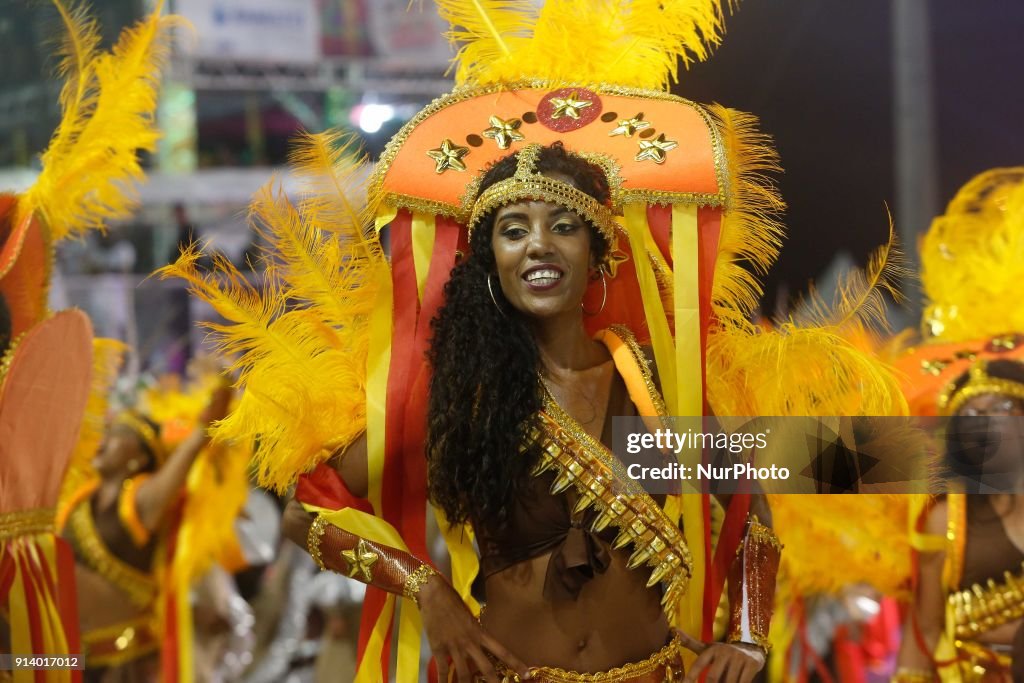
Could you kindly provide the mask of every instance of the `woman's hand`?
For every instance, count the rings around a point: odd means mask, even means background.
[[[199,425],[204,429],[214,422],[218,420],[224,419],[227,415],[233,395],[233,390],[229,382],[225,380],[220,383],[212,392],[208,404],[199,416]]]
[[[528,668],[505,648],[486,633],[483,627],[473,616],[453,588],[441,576],[433,576],[419,590],[419,604],[426,634],[438,667],[439,681],[445,683],[449,680],[450,670],[453,666],[458,683],[474,683],[481,677],[489,683],[500,683],[501,679],[487,653],[489,652],[524,679],[530,678]]]
[[[683,683],[696,683],[704,672],[707,672],[706,683],[749,683],[765,665],[766,659],[764,652],[756,646],[744,644],[706,643],[695,639],[680,631],[679,635],[683,645],[698,655],[684,679]]]

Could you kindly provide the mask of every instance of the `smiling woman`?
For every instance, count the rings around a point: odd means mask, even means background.
[[[596,225],[561,205],[525,197],[483,215],[470,236],[470,253],[454,270],[445,290],[445,304],[434,321],[430,358],[433,369],[428,429],[433,444],[430,468],[431,493],[453,521],[465,521],[469,512],[499,522],[505,518],[513,487],[530,465],[527,459],[496,457],[498,453],[515,452],[520,438],[518,426],[542,406],[536,383],[541,360],[535,334],[563,335],[562,330],[573,330],[575,348],[584,350],[592,365],[608,360],[607,353],[598,353],[582,326],[582,297],[607,252],[608,240]],[[567,152],[559,142],[549,147],[537,148],[535,171],[593,199],[595,205],[609,200],[608,184],[599,168]],[[495,163],[482,178],[480,195],[515,176],[521,152]],[[465,420],[461,404],[465,396],[480,397],[472,409],[477,419]]]
[[[285,535],[306,547],[321,567],[367,583],[358,680],[387,680],[396,655],[395,681],[420,681],[418,648],[425,631],[441,679],[637,682],[700,679],[748,683],[764,665],[779,549],[760,496],[735,496],[726,506],[715,556],[710,552],[712,502],[703,496],[649,496],[610,449],[612,416],[640,416],[654,429],[669,415],[703,415],[711,397],[742,399],[749,366],[722,362],[767,336],[748,321],[760,290],[745,262],[764,269],[774,260],[780,227],[773,218],[782,205],[765,177],[775,159],[751,117],[719,107],[704,108],[666,93],[681,57],[703,58],[722,28],[719,2],[580,3],[563,0],[480,3],[439,1],[462,48],[456,69],[462,87],[419,112],[389,143],[366,187],[366,212],[338,200],[338,182],[350,186],[357,160],[334,133],[300,139],[294,163],[312,200],[294,205],[271,186],[253,204],[269,255],[282,263],[259,289],[250,288],[223,262],[214,265],[226,278],[198,272],[193,249],[164,273],[181,276],[230,320],[215,335],[238,356],[246,391],[236,412],[218,427],[218,438],[260,442],[256,467],[262,484],[296,491],[283,525]],[[433,569],[425,535],[427,502],[435,508],[451,561],[450,578]],[[714,611],[728,599],[730,630],[712,643]],[[569,50],[552,36],[587,37],[593,46]],[[390,252],[385,256],[379,236],[386,225]],[[842,378],[831,355],[826,376]],[[397,638],[388,642],[398,609]]]

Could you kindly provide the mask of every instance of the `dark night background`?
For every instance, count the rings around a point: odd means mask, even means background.
[[[890,3],[879,0],[748,0],[728,19],[726,38],[712,59],[682,74],[676,93],[699,102],[717,102],[758,115],[764,131],[774,136],[785,172],[779,184],[789,207],[786,219],[789,233],[782,255],[768,278],[765,307],[770,312],[782,282],[790,292],[801,290],[827,266],[837,251],[846,250],[863,266],[869,253],[887,239],[886,203],[894,208],[891,39]],[[980,171],[997,166],[1024,165],[1024,3],[1001,0],[930,0],[937,137],[937,150],[940,211],[960,186]]]

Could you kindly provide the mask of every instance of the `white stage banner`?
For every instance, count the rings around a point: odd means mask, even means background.
[[[196,57],[237,61],[249,61],[262,64],[307,64],[315,62],[320,58],[320,32],[319,17],[315,0],[175,0],[174,11],[188,19],[195,28],[194,32],[182,31],[180,46],[186,53]]]

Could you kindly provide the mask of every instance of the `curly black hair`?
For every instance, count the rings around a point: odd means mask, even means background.
[[[432,369],[428,409],[427,453],[430,497],[453,524],[471,520],[499,527],[505,523],[516,491],[536,459],[537,452],[520,452],[524,427],[541,406],[538,348],[524,318],[506,301],[497,282],[493,282],[494,301],[488,289],[488,278],[496,279],[496,264],[492,246],[493,213],[478,224],[471,237],[469,254],[454,268],[444,291],[444,303],[432,323],[432,338],[428,356]],[[567,151],[559,141],[543,149],[537,162],[537,172],[562,174],[572,178],[577,188],[605,204],[611,199],[608,180],[601,168]],[[517,157],[513,154],[494,163],[483,176],[480,191],[515,174]],[[599,262],[605,258],[609,245],[597,227],[590,224],[594,256]]]

